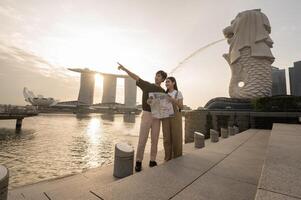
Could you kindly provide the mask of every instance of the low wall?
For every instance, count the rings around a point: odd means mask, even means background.
[[[190,111],[185,113],[185,143],[194,142],[194,132],[197,131],[203,133],[205,136],[205,138],[209,138],[209,130],[212,129],[216,130],[220,132],[220,128],[226,128],[234,125],[238,126],[240,131],[244,131],[250,128],[267,129],[271,129],[274,122],[275,123],[287,123],[296,124],[300,123],[301,112],[261,112],[239,111],[215,110],[196,110]]]

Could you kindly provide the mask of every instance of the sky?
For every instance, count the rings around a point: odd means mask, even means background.
[[[301,0],[231,0],[129,0],[42,0],[0,0],[0,104],[12,104],[25,105],[22,91],[25,86],[35,93],[64,101],[77,99],[79,87],[79,74],[67,70],[67,68],[88,68],[103,72],[118,73],[116,62],[120,62],[144,79],[153,82],[155,72],[159,70],[171,71],[179,62],[199,48],[212,42],[223,38],[222,29],[229,25],[238,13],[245,10],[260,8],[269,18],[272,28],[271,38],[275,41],[272,51],[276,59],[272,65],[281,68],[287,68],[292,66],[295,61],[301,60]],[[229,66],[222,56],[228,49],[228,44],[224,41],[209,48],[192,58],[173,74],[177,79],[179,88],[184,95],[184,103],[194,108],[202,106],[211,99],[217,97],[228,97],[228,87],[231,74]],[[97,77],[94,103],[100,102],[102,93],[101,77]],[[123,81],[118,79],[117,101],[121,102],[123,98]],[[136,101],[141,102],[141,91]]]

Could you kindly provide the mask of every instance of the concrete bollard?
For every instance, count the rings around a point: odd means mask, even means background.
[[[194,132],[194,138],[195,148],[201,148],[205,147],[205,138],[204,134],[198,132]]]
[[[229,135],[232,136],[236,134],[235,131],[234,127],[230,127],[229,125],[228,129]]]
[[[238,134],[239,132],[239,127],[235,126],[233,126],[233,127],[235,134]]]
[[[0,165],[0,200],[7,200],[8,189],[9,179],[9,172],[7,168],[2,165]]]
[[[225,128],[221,128],[221,137],[224,138],[228,138],[229,136],[229,134],[228,129]]]
[[[219,133],[216,131],[212,129],[210,129],[210,136],[211,142],[213,142],[214,143],[219,141]]]
[[[114,165],[114,169],[113,176],[117,177],[118,178],[122,178],[133,174],[134,160],[134,149],[130,145],[123,143],[119,143],[115,145],[115,152]]]

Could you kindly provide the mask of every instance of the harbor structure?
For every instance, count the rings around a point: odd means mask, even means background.
[[[107,104],[116,103],[116,94],[117,82],[117,78],[124,78],[124,103],[125,107],[130,108],[135,108],[136,106],[137,90],[135,81],[126,75],[121,75],[105,73],[100,72],[91,70],[86,68],[85,69],[75,68],[69,68],[70,71],[73,71],[81,74],[81,78],[78,99],[78,105],[93,105],[94,96],[95,74],[100,74],[103,78],[103,88],[102,104]]]
[[[36,108],[31,106],[23,106],[5,105],[0,105],[0,120],[16,120],[16,131],[20,131],[22,126],[22,122],[24,118],[28,117],[32,117],[38,115],[38,112]]]

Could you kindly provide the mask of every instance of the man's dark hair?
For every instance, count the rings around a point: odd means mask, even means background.
[[[160,74],[163,80],[164,81],[167,77],[167,73],[162,70],[158,70],[160,71],[157,71],[156,75],[159,74]]]

